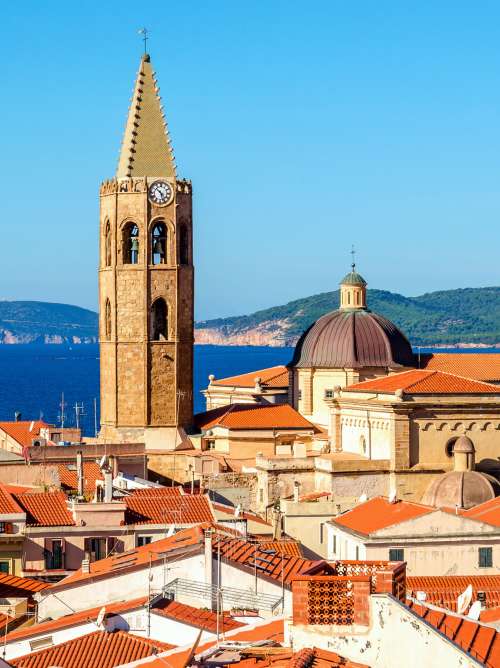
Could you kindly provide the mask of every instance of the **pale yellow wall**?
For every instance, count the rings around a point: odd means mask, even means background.
[[[361,409],[347,409],[342,412],[341,422],[342,436],[342,451],[357,453],[372,459],[390,459],[391,445],[393,434],[391,422],[391,414],[387,411],[374,411]]]

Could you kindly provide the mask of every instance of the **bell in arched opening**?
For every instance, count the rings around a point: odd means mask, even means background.
[[[158,223],[152,228],[151,241],[151,250],[152,264],[155,265],[166,263],[167,233],[166,227],[164,223]]]
[[[138,264],[139,258],[139,227],[134,223],[129,223],[124,227],[123,234],[123,264]]]

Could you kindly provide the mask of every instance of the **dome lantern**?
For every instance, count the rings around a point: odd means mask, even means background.
[[[352,258],[351,271],[344,277],[340,283],[340,309],[366,309],[366,288],[367,284],[365,280],[360,274],[356,272],[355,255],[354,246],[351,251]]]

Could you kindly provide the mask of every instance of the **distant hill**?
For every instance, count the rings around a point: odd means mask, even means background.
[[[95,312],[72,305],[32,301],[0,301],[0,343],[8,344],[15,343],[95,343],[98,339],[98,316]]]
[[[478,346],[483,345],[500,345],[500,287],[489,287],[440,291],[409,298],[389,291],[369,290],[367,299],[370,309],[385,316],[396,324],[407,336],[413,346],[448,345]],[[247,315],[203,321],[196,324],[196,342],[209,344],[293,346],[303,331],[320,316],[337,308],[339,303],[339,290],[292,301],[287,304],[270,308]]]

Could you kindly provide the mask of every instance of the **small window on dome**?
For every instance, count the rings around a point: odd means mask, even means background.
[[[449,439],[446,444],[445,449],[446,456],[450,458],[453,456],[453,448],[458,437],[454,437],[450,439]]]

